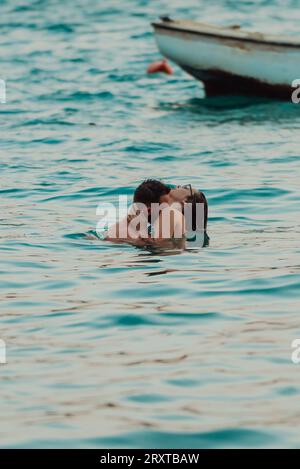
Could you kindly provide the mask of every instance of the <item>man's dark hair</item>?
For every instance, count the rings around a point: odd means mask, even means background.
[[[194,204],[204,204],[204,231],[208,230],[207,229],[208,213],[208,203],[206,198],[203,192],[195,192],[194,194],[189,196],[185,202],[193,204],[192,209],[192,223],[193,231],[197,230],[196,229],[197,222],[196,218],[197,214],[196,209],[196,205]]]
[[[153,203],[159,203],[162,196],[168,194],[171,189],[166,185],[160,181],[152,179],[148,179],[138,186],[134,194],[134,203],[142,203],[148,206]]]

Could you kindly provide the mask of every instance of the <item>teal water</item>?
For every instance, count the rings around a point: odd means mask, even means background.
[[[227,24],[240,22],[244,27],[294,35],[299,30],[299,10],[297,1],[229,1],[161,0],[69,1],[3,1],[0,8],[1,78],[7,81],[7,104],[0,104],[1,139],[0,288],[0,338],[6,341],[7,365],[1,365],[0,447],[246,447],[299,446],[300,394],[300,367],[291,362],[291,342],[300,336],[299,309],[300,264],[299,253],[299,179],[300,107],[289,103],[242,98],[204,99],[201,85],[175,67],[173,77],[145,75],[147,65],[159,57],[149,23],[161,14]],[[159,177],[170,183],[190,183],[206,192],[210,204],[209,247],[196,252],[154,252],[84,239],[83,235],[97,226],[96,208],[100,201],[115,202],[119,193],[131,196],[135,186],[148,176]]]

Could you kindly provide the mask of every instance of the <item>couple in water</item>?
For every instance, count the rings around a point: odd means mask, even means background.
[[[122,219],[103,228],[100,234],[97,229],[98,234],[103,240],[114,242],[124,242],[140,246],[154,245],[160,246],[185,248],[187,242],[197,247],[201,247],[208,244],[207,228],[208,206],[206,198],[203,193],[193,189],[191,185],[171,187],[157,180],[149,179],[138,186],[134,194],[133,203],[127,213]]]

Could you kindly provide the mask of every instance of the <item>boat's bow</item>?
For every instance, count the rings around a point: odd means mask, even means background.
[[[157,44],[162,54],[176,63],[193,76],[203,81],[208,92],[221,93],[228,92],[276,96],[286,98],[291,96],[291,83],[300,76],[300,38],[284,37],[244,31],[237,26],[231,27],[221,27],[190,21],[177,21],[165,17],[158,21],[153,23]]]

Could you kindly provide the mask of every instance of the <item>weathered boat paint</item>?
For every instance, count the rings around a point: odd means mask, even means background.
[[[246,32],[239,29],[222,28],[193,22],[163,20],[165,21],[153,23],[155,31],[155,36],[159,49],[163,55],[173,61],[190,74],[204,83],[207,94],[246,94],[259,95],[290,99],[292,92],[292,82],[300,76],[300,39],[273,36]]]

